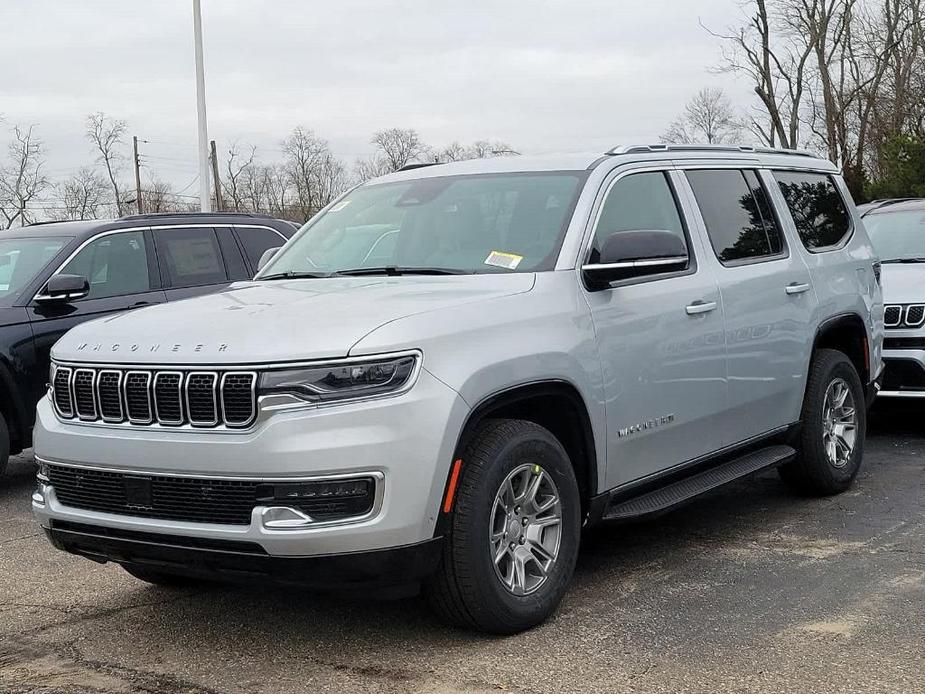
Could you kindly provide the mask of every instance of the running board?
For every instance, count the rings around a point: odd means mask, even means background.
[[[641,495],[610,505],[604,514],[603,520],[608,521],[635,519],[661,513],[730,482],[785,463],[794,458],[796,452],[791,446],[777,445],[762,449],[693,475]]]

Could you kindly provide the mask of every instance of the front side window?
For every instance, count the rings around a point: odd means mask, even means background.
[[[718,259],[725,264],[779,256],[784,250],[782,235],[776,219],[772,212],[767,195],[755,171],[729,170],[695,170],[687,172],[687,176],[702,214],[712,246]]]
[[[110,297],[149,291],[151,287],[144,233],[140,231],[110,234],[97,238],[88,244],[60,270],[60,274],[70,274],[82,276],[90,281],[90,292],[86,298],[91,299]]]
[[[529,272],[553,269],[585,172],[446,176],[359,187],[310,222],[268,266],[261,277],[291,273],[334,274],[347,271],[390,267],[413,273],[416,268],[467,274],[489,272]]]
[[[847,207],[831,176],[817,173],[775,171],[774,175],[782,192],[802,242],[809,251],[816,251],[837,246],[851,233],[851,223]]]
[[[162,266],[166,268],[171,288],[177,288],[221,283],[228,281],[222,255],[215,232],[212,228],[180,228],[176,229],[154,229],[158,253]]]
[[[613,234],[628,231],[654,230],[669,231],[677,235],[687,247],[687,242],[680,212],[666,174],[662,172],[646,172],[626,176],[618,180],[609,191],[603,205],[594,235],[589,262],[597,264],[605,240]]]
[[[864,224],[875,250],[883,262],[925,262],[925,209],[910,210],[870,213],[864,217]]]
[[[62,237],[0,238],[0,304],[12,301],[61,250],[70,239]]]

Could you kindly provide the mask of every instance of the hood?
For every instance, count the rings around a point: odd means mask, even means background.
[[[53,348],[52,355],[57,360],[127,364],[256,364],[344,357],[361,338],[386,323],[415,314],[447,310],[460,305],[530,291],[535,279],[533,274],[486,274],[461,276],[420,276],[360,278],[333,278],[241,283],[219,293],[146,308],[81,324],[62,337]],[[415,347],[413,335],[409,335],[408,349]]]
[[[890,263],[884,263],[881,267],[884,300],[884,304],[900,304],[925,303],[925,263],[908,264]]]

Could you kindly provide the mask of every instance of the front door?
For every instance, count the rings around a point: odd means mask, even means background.
[[[156,264],[148,235],[144,231],[135,230],[103,234],[88,243],[55,274],[72,274],[84,276],[90,281],[90,293],[84,298],[70,302],[31,302],[28,308],[32,322],[38,367],[42,374],[42,383],[36,383],[35,402],[41,397],[47,377],[51,348],[62,335],[77,324],[112,313],[165,302],[164,292],[159,289]],[[98,354],[91,355],[92,345],[88,350],[88,359],[103,360]]]
[[[730,405],[728,427],[736,444],[799,420],[806,368],[810,360],[811,342],[807,339],[816,305],[816,298],[809,270],[799,253],[791,252],[758,171],[748,169],[688,170],[686,174],[702,216],[701,221],[713,250],[708,259],[719,282],[725,313]]]
[[[607,423],[607,487],[611,489],[638,480],[699,457],[720,447],[724,437],[719,425],[727,407],[726,363],[721,299],[712,270],[700,261],[705,252],[700,237],[689,234],[682,210],[689,206],[689,200],[677,194],[677,174],[657,170],[626,174],[611,184],[599,213],[588,258],[594,263],[603,240],[615,232],[635,230],[669,230],[684,240],[690,258],[686,270],[618,283],[603,291],[587,292],[602,363]]]

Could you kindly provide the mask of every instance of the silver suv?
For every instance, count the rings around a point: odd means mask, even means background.
[[[439,613],[459,624],[497,633],[516,633],[552,614],[570,584],[583,527],[658,514],[729,481],[773,467],[799,492],[824,495],[847,490],[861,466],[868,400],[880,375],[883,310],[876,257],[836,167],[809,154],[738,147],[632,146],[588,156],[516,157],[413,168],[372,181],[350,191],[309,222],[250,280],[213,295],[80,325],[55,344],[49,394],[39,403],[35,439],[39,484],[31,504],[55,547],[99,561],[118,561],[131,575],[156,584],[215,577],[366,589],[421,586]]]

